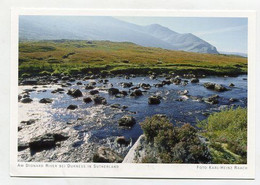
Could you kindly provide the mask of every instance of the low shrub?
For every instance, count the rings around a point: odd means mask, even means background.
[[[217,151],[215,157],[220,159],[213,159],[221,163],[239,163],[242,161],[246,161],[247,153],[247,108],[243,108],[239,107],[235,110],[232,106],[231,108],[223,110],[219,112],[211,114],[207,119],[202,121],[198,123],[198,126],[202,128],[203,132],[200,134],[209,139],[210,145],[211,150]]]
[[[189,124],[185,124],[181,127],[174,127],[172,123],[164,116],[158,115],[154,115],[153,117],[147,118],[140,124],[146,138],[147,143],[152,146],[156,152],[155,156],[151,157],[157,159],[157,162],[166,163],[208,163],[212,160],[208,150],[206,144],[202,142],[197,134],[197,130]],[[142,161],[150,161],[146,159]],[[144,157],[147,158],[148,156]]]

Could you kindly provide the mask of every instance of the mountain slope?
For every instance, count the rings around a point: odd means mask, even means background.
[[[106,17],[98,16],[100,17],[86,16],[20,16],[19,23],[19,38],[22,40],[47,40],[62,39],[85,40],[107,40],[119,42],[132,42],[141,46],[156,47],[173,50],[180,50],[203,53],[218,53],[215,47],[203,40],[191,34],[180,34],[160,25],[156,24],[148,26],[141,26],[116,19],[112,17]]]
[[[153,25],[146,26],[145,29],[147,32],[156,38],[158,38],[172,45],[179,50],[190,51],[194,52],[207,53],[218,53],[216,47],[213,46],[196,36],[190,33],[186,34],[180,34],[160,25],[156,24],[151,24]]]

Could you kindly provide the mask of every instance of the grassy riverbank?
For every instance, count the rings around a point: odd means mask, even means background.
[[[125,74],[129,73],[136,74],[148,74],[152,72],[161,73],[165,72],[186,73],[213,75],[236,75],[248,72],[247,71],[247,58],[229,55],[209,54],[205,54],[179,51],[175,51],[157,48],[147,47],[143,47],[132,43],[124,42],[96,41],[79,41],[57,40],[55,41],[24,41],[19,43],[19,76],[23,77],[39,75],[52,75],[64,73],[67,74],[77,74],[82,73],[86,74],[99,73]]]
[[[224,164],[247,164],[247,108],[239,108],[235,109],[231,108],[210,115],[206,120],[202,121],[197,125],[203,129],[198,130],[190,125],[186,124],[180,127],[174,127],[166,117],[156,115],[150,118],[146,118],[146,120],[140,124],[145,136],[146,144],[140,148],[144,148],[142,152],[138,156],[143,153],[139,161],[146,163],[201,163]]]
[[[199,126],[204,130],[201,134],[209,140],[208,144],[213,158],[213,163],[224,163],[231,164],[242,163],[246,163],[247,159],[247,108],[239,108],[236,109],[230,108],[217,113],[214,113],[205,120],[199,123]]]

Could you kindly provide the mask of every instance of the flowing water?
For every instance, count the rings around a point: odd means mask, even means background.
[[[128,91],[130,88],[123,88],[119,82],[131,82],[135,85],[142,83],[147,83],[151,85],[161,82],[165,78],[158,78],[153,80],[148,77],[139,77],[127,79],[122,77],[108,78],[108,84],[98,83],[98,79],[82,81],[83,85],[75,85],[79,81],[71,82],[72,86],[64,88],[64,93],[50,93],[60,85],[48,85],[45,87],[40,85],[33,88],[33,86],[19,86],[19,93],[21,93],[26,89],[33,89],[36,90],[29,93],[34,102],[27,104],[19,103],[19,122],[31,119],[37,119],[40,126],[37,130],[37,134],[35,128],[28,132],[21,133],[19,138],[26,139],[26,134],[30,137],[44,132],[46,129],[52,130],[70,127],[77,135],[77,140],[73,142],[72,147],[76,148],[81,146],[86,142],[93,143],[97,145],[107,145],[111,147],[116,136],[124,136],[132,140],[131,146],[142,133],[139,123],[147,117],[157,114],[166,114],[172,123],[178,126],[184,123],[189,123],[196,126],[196,121],[205,119],[208,114],[226,107],[235,106],[247,107],[247,75],[242,75],[237,77],[213,77],[201,78],[198,84],[189,83],[185,86],[172,84],[157,88],[153,86],[151,89],[143,93],[143,96],[135,97],[127,96],[118,98],[114,96],[109,95],[106,89],[110,87],[112,83],[115,88]],[[99,95],[106,98],[108,105],[94,105],[93,102],[87,104],[83,102],[83,98],[90,95],[87,93],[91,90],[85,90],[85,85],[93,81],[97,82],[96,89],[99,90]],[[191,96],[200,98],[207,97],[216,94],[220,96],[218,104],[213,105],[184,96],[180,95],[178,91],[188,90]],[[130,115],[134,117],[137,123],[131,128],[118,127],[118,119],[124,115]],[[218,92],[206,89],[203,85],[204,82],[212,82],[226,86],[229,90],[224,92]],[[160,105],[148,105],[148,97],[156,94],[162,97]],[[74,98],[66,94],[68,89],[80,89],[84,96],[79,98]],[[50,98],[54,100],[52,104],[42,104],[38,101],[43,98]],[[109,107],[112,104],[119,104],[127,107],[126,109]],[[74,110],[66,110],[71,103],[79,107]],[[124,156],[129,149],[130,145],[121,151]],[[238,102],[230,102],[229,98],[237,98]],[[235,87],[228,87],[230,83],[235,84]],[[175,101],[179,98],[183,98],[183,101]]]

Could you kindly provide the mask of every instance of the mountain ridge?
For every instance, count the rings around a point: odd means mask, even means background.
[[[59,39],[104,40],[108,40],[118,42],[132,42],[141,46],[156,47],[173,50],[180,50],[192,52],[220,54],[219,53],[216,48],[212,45],[198,37],[190,33],[185,34],[178,33],[166,27],[157,24],[153,24],[145,26],[142,26],[127,22],[111,17],[71,16],[20,16],[19,21],[19,38],[22,40],[48,40]]]

